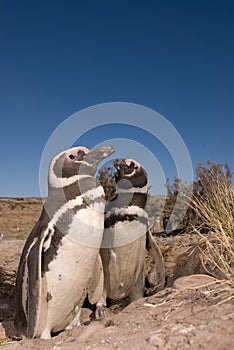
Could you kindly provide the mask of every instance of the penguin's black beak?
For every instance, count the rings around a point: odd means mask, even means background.
[[[99,162],[111,155],[115,151],[113,147],[111,146],[102,146],[98,148],[93,150],[92,150],[86,155],[84,160],[90,164],[94,166],[94,165],[98,165]]]

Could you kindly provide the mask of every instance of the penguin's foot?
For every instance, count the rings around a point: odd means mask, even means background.
[[[105,316],[105,306],[97,306],[95,312],[94,310],[90,316],[91,321],[98,321],[102,320]]]
[[[46,340],[51,339],[51,330],[47,328],[45,329],[44,329],[40,337],[41,339]]]
[[[80,318],[81,310],[77,305],[75,311],[76,315],[69,325],[64,329],[69,330],[75,327],[80,326],[81,322],[80,324]]]

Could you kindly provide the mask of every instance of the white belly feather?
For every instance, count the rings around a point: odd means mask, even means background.
[[[49,337],[50,331],[54,332],[66,328],[72,321],[82,306],[92,275],[93,270],[97,257],[103,234],[103,218],[104,204],[96,208],[89,207],[78,211],[74,217],[69,229],[69,233],[64,236],[58,249],[57,254],[49,264],[49,269],[44,275],[42,279],[42,297],[40,314],[36,335],[42,335],[42,339]]]
[[[145,254],[146,228],[143,224],[133,221],[131,222],[117,223],[114,228],[109,228],[107,233],[112,235],[113,246],[109,248],[101,248],[101,253],[105,278],[105,288],[108,298],[115,300],[119,300],[129,295],[141,277],[143,282],[143,274]],[[121,245],[120,236],[126,236],[123,239]],[[127,229],[123,233],[123,227]],[[131,243],[126,244],[126,240]],[[106,229],[104,234],[107,234]],[[134,235],[137,229],[137,234]]]

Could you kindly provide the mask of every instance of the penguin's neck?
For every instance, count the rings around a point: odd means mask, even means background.
[[[92,176],[87,176],[87,177],[79,179],[79,180],[72,183],[66,186],[61,187],[59,188],[49,187],[48,199],[52,198],[60,202],[65,202],[73,199],[80,195],[84,195],[86,192],[91,190],[97,187],[97,184],[96,179]]]
[[[110,211],[116,208],[124,208],[133,206],[134,207],[136,206],[142,209],[144,209],[146,204],[147,198],[147,193],[138,193],[132,192],[134,193],[127,192],[129,193],[118,192],[114,198],[107,204],[106,208],[106,212]]]

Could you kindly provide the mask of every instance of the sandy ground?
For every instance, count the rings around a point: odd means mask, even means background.
[[[217,280],[200,274],[205,274],[199,258],[200,252],[198,239],[192,235],[185,235],[165,238],[161,237],[156,238],[165,258],[166,272],[166,288],[152,296],[141,299],[129,305],[127,301],[120,303],[116,303],[106,310],[106,318],[99,322],[89,320],[90,310],[84,308],[82,318],[85,325],[61,333],[50,340],[29,339],[18,339],[12,323],[14,311],[14,291],[15,275],[25,238],[40,214],[41,203],[38,199],[12,201],[5,199],[0,202],[0,233],[5,234],[0,245],[0,342],[1,350],[34,349],[42,350],[99,349],[127,350],[132,349],[152,349],[179,350],[192,349],[229,350],[233,348],[234,342],[234,287],[229,281]],[[178,280],[182,275],[187,277]],[[192,273],[197,275],[191,277]]]

